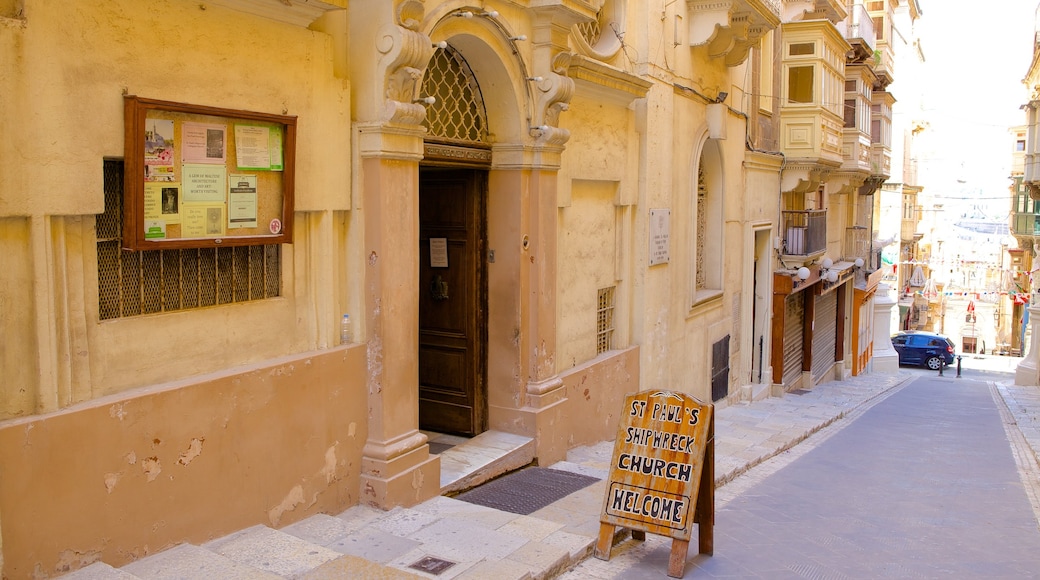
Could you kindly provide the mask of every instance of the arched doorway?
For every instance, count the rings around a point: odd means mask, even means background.
[[[419,427],[424,430],[472,436],[485,431],[488,425],[487,350],[487,314],[488,310],[487,235],[488,171],[492,162],[487,127],[487,116],[480,89],[470,66],[460,52],[450,45],[436,50],[424,75],[421,94],[435,98],[427,107],[424,159],[420,165],[419,196],[419,339],[418,344],[419,388]]]

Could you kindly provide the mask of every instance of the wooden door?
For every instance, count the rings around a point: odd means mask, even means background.
[[[486,372],[486,306],[487,302],[486,263],[486,172],[474,170],[423,170],[420,177],[419,288],[419,421],[421,429],[445,433],[476,435],[487,429]]]

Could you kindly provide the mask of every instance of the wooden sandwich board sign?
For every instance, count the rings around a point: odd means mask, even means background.
[[[616,526],[630,528],[634,539],[643,541],[647,532],[673,539],[669,563],[668,576],[682,577],[694,523],[698,524],[699,553],[711,555],[713,551],[714,497],[714,442],[713,407],[683,393],[649,390],[626,397],[613,452],[611,472],[608,478],[595,557],[608,561]]]

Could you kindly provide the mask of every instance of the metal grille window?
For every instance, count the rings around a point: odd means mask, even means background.
[[[435,103],[426,106],[427,114],[423,125],[427,128],[429,137],[450,142],[475,143],[488,143],[486,111],[479,88],[472,71],[460,53],[449,46],[434,52],[423,79],[421,95],[435,97]]]
[[[613,349],[614,321],[615,293],[615,286],[599,289],[598,294],[597,329],[597,354],[605,352]]]
[[[602,31],[600,20],[600,14],[597,14],[597,18],[592,21],[580,23],[576,25],[577,32],[581,35],[590,46],[594,46],[599,42]]]
[[[707,187],[702,163],[698,170],[696,217],[696,227],[695,286],[697,290],[705,289],[707,285],[705,262],[706,253],[705,242],[707,235]]]
[[[712,365],[711,378],[712,400],[714,402],[726,398],[728,394],[729,378],[730,336],[728,335],[712,345]]]
[[[166,312],[275,297],[280,295],[281,266],[279,245],[267,245],[131,252],[121,249],[123,186],[124,165],[122,160],[104,160],[105,213],[97,215],[96,223],[99,299],[99,318],[103,320],[162,312]]]

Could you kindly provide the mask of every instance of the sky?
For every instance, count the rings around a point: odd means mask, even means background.
[[[1013,142],[1009,127],[1026,123],[1021,107],[1030,98],[1023,80],[1032,58],[1037,0],[992,0],[982,3],[972,0],[920,0],[922,14],[915,26],[924,57],[918,71],[910,71],[912,78],[900,87],[901,69],[895,69],[895,80],[890,89],[899,101],[896,106],[897,121],[924,119],[929,126],[915,143],[914,151],[918,161],[918,183],[932,196],[944,198],[949,209],[978,204],[992,217],[1006,217],[1010,206],[1008,189]]]

